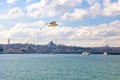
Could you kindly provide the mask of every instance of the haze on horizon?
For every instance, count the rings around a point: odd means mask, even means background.
[[[58,43],[61,43],[67,45],[89,47],[99,46],[103,46],[107,45],[115,47],[120,47],[120,0],[0,0],[0,43],[7,43],[8,38],[9,38],[11,39],[11,43],[29,43],[42,44],[46,44],[52,40],[55,41],[56,39]],[[58,26],[54,27],[49,27],[45,24],[50,22],[55,20],[58,24]]]

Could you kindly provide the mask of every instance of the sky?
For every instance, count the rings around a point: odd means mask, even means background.
[[[0,0],[0,44],[7,44],[7,41],[9,37],[12,44],[13,43],[23,43],[41,44],[39,45],[50,43],[48,42],[53,41],[57,44],[61,44],[73,46],[90,47],[100,47],[108,45],[112,47],[120,47],[120,0]],[[46,25],[52,21],[56,21],[58,25],[59,26],[53,27],[49,27]]]

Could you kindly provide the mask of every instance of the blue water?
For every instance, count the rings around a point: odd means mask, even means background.
[[[59,54],[55,55],[49,54],[0,54],[0,80],[120,80],[120,56],[118,55],[110,55],[106,56],[102,55],[94,55],[86,56],[78,54]]]

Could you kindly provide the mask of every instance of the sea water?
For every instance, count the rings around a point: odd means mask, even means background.
[[[57,55],[49,54],[0,54],[0,80],[120,80],[120,55],[110,55],[106,56],[102,55],[93,55],[87,56],[79,54],[55,54]]]

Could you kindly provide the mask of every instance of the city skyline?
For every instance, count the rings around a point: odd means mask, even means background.
[[[0,3],[0,43],[2,43],[6,44],[9,37],[11,41],[11,43],[27,43],[44,44],[48,43],[53,40],[54,41],[56,40],[66,45],[76,46],[89,47],[96,47],[103,46],[107,45],[115,47],[120,47],[120,42],[119,44],[120,38],[120,7],[120,0],[1,0]],[[55,27],[49,27],[45,24],[52,22],[50,21],[56,21],[59,25]]]

